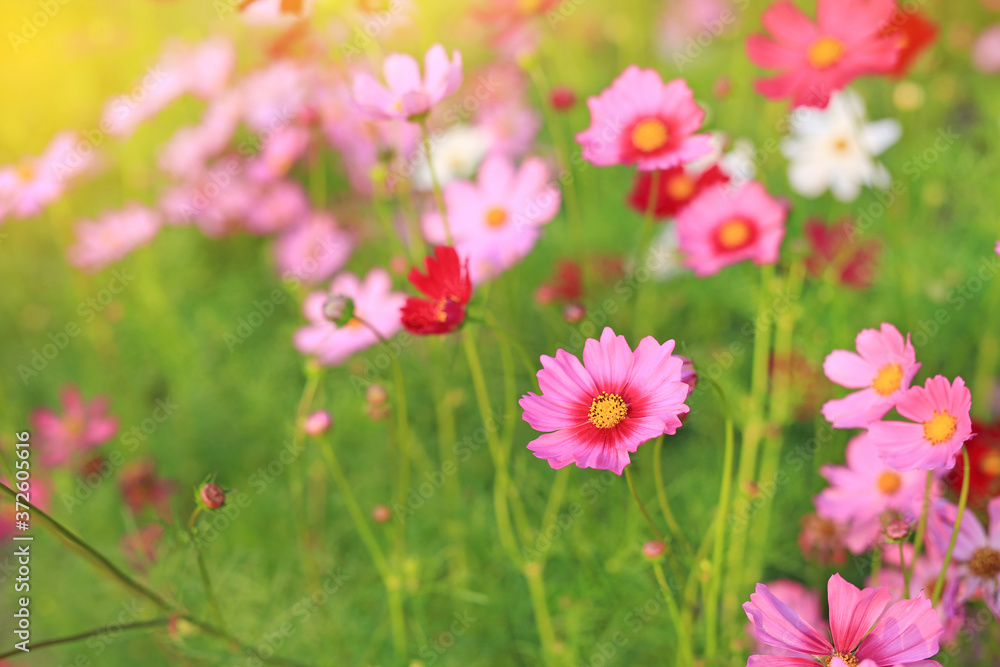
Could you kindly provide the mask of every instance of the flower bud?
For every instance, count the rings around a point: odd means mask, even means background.
[[[572,325],[579,322],[586,316],[586,309],[582,304],[576,303],[570,303],[563,309],[563,320]]]
[[[225,491],[218,485],[214,483],[208,483],[203,485],[200,491],[200,499],[205,506],[210,509],[219,509],[224,505],[226,497]]]
[[[646,558],[653,559],[658,559],[666,552],[666,546],[664,542],[659,540],[652,540],[645,543],[642,548],[643,554]]]
[[[372,511],[372,519],[377,523],[386,523],[390,520],[392,515],[391,510],[387,504],[379,504],[374,507]]]
[[[332,419],[330,413],[325,410],[318,410],[308,415],[303,426],[305,433],[314,437],[321,435],[328,431],[332,423]]]
[[[330,295],[324,304],[323,309],[323,314],[325,318],[334,323],[339,327],[346,325],[354,316],[354,303],[351,298],[341,295]]]
[[[564,85],[560,85],[553,88],[550,93],[550,104],[556,110],[562,112],[569,110],[575,105],[576,100],[576,96],[574,92],[570,87]]]
[[[910,524],[906,520],[898,519],[888,524],[885,529],[885,534],[887,538],[893,541],[900,541],[906,538],[910,532]]]

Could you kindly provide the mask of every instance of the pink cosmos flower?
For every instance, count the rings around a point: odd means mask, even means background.
[[[344,266],[350,257],[353,246],[353,241],[350,235],[341,229],[330,214],[322,212],[314,212],[299,224],[282,234],[277,240],[274,246],[275,259],[280,274],[286,279],[293,277],[306,284],[316,284],[329,278]]]
[[[846,448],[846,466],[825,465],[820,468],[820,473],[831,485],[815,498],[816,508],[820,516],[847,524],[845,542],[853,554],[864,553],[876,543],[888,517],[897,514],[911,521],[919,515],[925,483],[925,474],[919,471],[898,472],[888,467],[881,459],[877,450],[867,434],[863,433],[851,439]]]
[[[818,593],[793,580],[777,580],[766,585],[773,595],[788,606],[792,610],[805,622],[814,627],[823,627],[828,626],[828,622],[824,615]],[[789,650],[771,646],[756,640],[754,649],[756,653],[769,656],[776,656],[795,657],[797,654]],[[747,634],[756,639],[749,623],[746,627]]]
[[[995,25],[986,29],[977,37],[972,49],[972,62],[975,68],[982,73],[993,74],[1000,72],[1000,25]]]
[[[96,221],[84,221],[76,224],[77,243],[69,249],[69,259],[72,264],[91,272],[96,271],[124,258],[133,251],[150,243],[159,231],[161,224],[159,212],[132,202],[120,210],[105,213]]]
[[[592,121],[590,127],[576,136],[583,149],[583,158],[598,166],[609,166],[619,164],[635,164],[639,170],[665,169],[689,162],[708,154],[712,149],[710,135],[694,135],[703,122],[705,113],[694,101],[692,91],[683,79],[676,79],[665,84],[657,71],[630,65],[613,83],[598,96],[587,99]]]
[[[304,354],[316,356],[324,365],[339,365],[354,353],[378,343],[379,339],[362,321],[372,326],[386,339],[395,335],[401,328],[400,311],[406,299],[406,294],[391,291],[391,280],[388,273],[382,269],[376,268],[370,271],[362,282],[353,273],[343,273],[334,278],[327,292],[314,292],[308,295],[303,304],[303,311],[309,323],[295,332],[294,341],[296,348]],[[331,303],[345,298],[353,300],[355,316],[340,328],[329,316]]]
[[[685,264],[700,277],[714,275],[727,266],[751,259],[757,265],[773,264],[778,260],[780,248],[785,232],[786,207],[769,195],[759,182],[749,182],[735,189],[725,185],[718,185],[707,189],[678,213],[676,218],[679,246],[685,257]]]
[[[444,196],[455,247],[461,256],[468,259],[471,278],[474,285],[493,278],[517,263],[529,253],[539,238],[541,227],[551,221],[559,210],[561,199],[560,191],[550,179],[549,168],[539,158],[528,158],[517,170],[511,161],[503,155],[493,154],[485,160],[480,168],[476,182],[454,181],[445,188]],[[423,230],[428,240],[437,245],[446,244],[445,230],[439,213],[435,211],[424,215]]]
[[[91,166],[95,150],[87,143],[87,150],[78,150],[77,145],[82,142],[75,132],[66,131],[56,134],[40,157],[24,157],[17,165],[0,167],[0,221],[9,216],[18,219],[34,217],[64,193],[70,181]]]
[[[411,55],[393,53],[386,57],[383,64],[383,72],[388,89],[369,74],[362,72],[355,74],[353,82],[353,95],[358,106],[373,119],[418,119],[426,114],[445,97],[451,94],[462,84],[462,58],[460,52],[454,51],[450,62],[443,46],[435,44],[426,52],[424,60],[424,76],[421,80],[419,65]]]
[[[251,180],[258,181],[270,181],[284,176],[298,159],[306,152],[310,142],[311,134],[308,128],[298,125],[289,125],[274,132],[264,144],[260,152],[247,166],[248,174]]]
[[[886,544],[881,547],[881,556],[883,564],[876,581],[869,577],[868,586],[883,585],[888,586],[894,601],[916,598],[921,592],[926,596],[931,595],[936,585],[943,563],[942,557],[924,553],[914,561],[914,545],[906,542],[902,546],[903,552],[903,562],[912,569],[908,590],[906,586],[906,579],[901,568],[900,549],[897,544]],[[960,599],[959,590],[958,566],[953,561],[949,568],[941,599],[937,608],[938,616],[944,629],[939,641],[946,643],[955,640],[965,618],[964,600]]]
[[[746,667],[807,667],[826,663],[826,658],[831,659],[830,665],[842,664],[846,667],[941,667],[937,661],[927,660],[938,652],[942,626],[930,601],[922,596],[912,600],[903,600],[888,606],[892,595],[886,587],[859,589],[835,574],[828,581],[828,597],[832,643],[771,592],[765,584],[758,584],[755,592],[743,607],[752,625],[755,637],[762,643],[789,651],[794,657],[751,655]]]
[[[616,336],[612,329],[605,327],[600,340],[588,339],[585,344],[582,363],[574,356],[560,349],[554,357],[541,356],[542,369],[536,373],[542,394],[527,393],[519,401],[525,421],[536,430],[546,432],[527,445],[536,457],[547,459],[552,468],[561,468],[571,463],[583,468],[609,469],[619,475],[630,461],[629,453],[634,453],[640,445],[662,434],[674,434],[681,425],[679,416],[690,411],[685,401],[690,387],[681,381],[682,360],[673,354],[674,340],[661,344],[649,336],[644,338],[633,353],[624,336]]]
[[[896,404],[897,412],[912,422],[892,421],[879,421],[869,425],[869,433],[883,460],[892,467],[900,471],[919,470],[951,469],[965,441],[972,437],[970,413],[971,395],[962,378],[958,377],[951,383],[941,374],[927,380],[923,387],[912,387],[903,393]]]
[[[305,218],[309,212],[309,203],[306,193],[297,181],[284,179],[263,188],[253,205],[247,212],[244,224],[247,232],[264,235],[285,231]]]
[[[823,416],[837,428],[863,428],[885,415],[897,403],[922,365],[915,360],[915,352],[908,333],[906,340],[892,324],[883,323],[880,330],[864,329],[856,337],[857,353],[844,350],[833,350],[824,361],[824,372],[832,382],[853,389],[860,389],[843,398],[830,400],[822,408]]]
[[[896,8],[895,0],[818,0],[818,23],[814,23],[789,0],[780,0],[770,6],[762,16],[763,24],[774,40],[761,35],[751,35],[747,41],[747,50],[750,60],[760,67],[781,70],[776,77],[756,80],[755,89],[770,100],[791,97],[793,106],[827,107],[832,92],[839,91],[854,79],[864,74],[882,72],[893,68],[899,56],[900,46],[896,38],[883,35],[879,30],[891,19]]]
[[[1000,496],[989,502],[988,511],[989,522],[986,529],[972,510],[965,510],[953,554],[953,562],[957,568],[957,576],[961,582],[960,588],[962,602],[980,593],[993,615],[1000,621]],[[957,507],[951,506],[950,519],[940,530],[929,532],[929,536],[936,541],[936,550],[943,553],[947,549],[957,516]]]
[[[106,414],[111,400],[101,395],[88,402],[84,401],[78,388],[73,385],[65,385],[60,393],[63,410],[61,415],[46,408],[37,408],[32,412],[30,419],[43,464],[47,466],[68,465],[75,456],[109,441],[118,433],[119,423],[117,419]]]

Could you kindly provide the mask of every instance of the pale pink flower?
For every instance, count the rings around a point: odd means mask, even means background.
[[[83,221],[76,224],[75,228],[77,243],[68,250],[70,262],[74,265],[91,272],[99,270],[126,257],[131,252],[150,243],[159,231],[161,224],[159,212],[132,202],[120,210],[105,213],[96,221]]]
[[[38,448],[42,463],[47,466],[62,466],[70,464],[76,456],[111,440],[118,433],[119,423],[117,419],[107,414],[111,399],[104,396],[96,397],[88,402],[84,401],[78,388],[73,385],[65,385],[60,392],[62,411],[61,415],[46,408],[36,408],[29,417],[33,430],[33,444]]]
[[[885,465],[867,434],[863,433],[849,440],[846,451],[846,466],[825,465],[820,468],[820,473],[831,485],[819,494],[814,500],[819,516],[846,524],[845,542],[853,554],[863,553],[876,544],[888,517],[898,515],[912,522],[918,517],[921,509],[926,476],[920,471],[899,472]]]
[[[6,216],[21,219],[35,217],[51,203],[61,197],[72,180],[90,167],[94,159],[95,148],[90,142],[82,140],[74,131],[64,131],[54,137],[41,155],[37,157],[24,157],[16,165],[0,167],[0,224]]]
[[[529,151],[541,126],[541,117],[530,105],[520,100],[514,100],[502,105],[493,105],[488,107],[478,115],[476,126],[485,130],[490,138],[491,152],[503,154],[511,158],[519,157]]]
[[[712,150],[710,134],[694,135],[703,122],[705,113],[694,101],[693,94],[684,79],[675,79],[665,84],[657,71],[629,65],[614,82],[598,96],[588,98],[591,125],[575,137],[583,149],[582,158],[600,167],[621,164],[634,164],[641,170],[665,169],[700,158]]]
[[[972,435],[970,414],[971,394],[960,376],[951,383],[941,374],[927,380],[924,386],[911,387],[901,395],[895,406],[898,413],[909,421],[878,421],[869,425],[869,434],[884,461],[896,470],[951,470],[963,445]]]
[[[423,117],[440,101],[457,90],[462,81],[462,58],[460,52],[454,50],[450,62],[443,46],[435,44],[426,52],[424,60],[424,75],[422,79],[418,62],[411,55],[394,53],[386,57],[383,63],[383,73],[388,87],[384,86],[368,73],[360,72],[355,74],[352,88],[355,101],[364,112],[374,119],[388,119],[392,118],[413,120]]]
[[[957,576],[961,582],[961,599],[965,601],[974,596],[981,595],[986,604],[995,617],[1000,621],[1000,496],[990,501],[988,508],[989,525],[985,528],[974,512],[968,509],[964,512],[952,558],[957,570]],[[948,548],[957,515],[957,507],[951,506],[948,514],[950,519],[938,530],[928,533],[936,542],[936,549],[940,552]]]
[[[254,234],[269,234],[286,230],[303,220],[309,212],[308,198],[300,183],[292,180],[280,180],[262,188],[248,214],[244,223],[247,231]]]
[[[225,94],[213,100],[198,124],[180,127],[160,150],[158,161],[159,168],[176,178],[190,180],[197,177],[206,171],[208,162],[226,150],[239,124],[242,103],[237,95]]]
[[[165,192],[160,201],[160,207],[164,214],[166,222],[173,224],[196,224],[208,237],[220,237],[242,229],[258,197],[258,187],[247,182],[239,172],[232,167],[234,158],[224,158],[197,179],[171,188]]]
[[[278,271],[285,279],[294,278],[306,284],[315,284],[328,279],[345,265],[351,254],[353,247],[353,241],[350,235],[339,227],[332,215],[324,212],[312,212],[300,223],[284,232],[275,242],[274,251]]]
[[[778,598],[763,584],[758,584],[755,592],[743,607],[753,627],[754,636],[762,643],[789,651],[794,657],[751,655],[746,667],[805,667],[817,664],[826,664],[824,658],[830,658],[832,664],[873,667],[941,667],[938,662],[926,659],[937,655],[942,626],[929,600],[922,596],[912,600],[903,600],[888,606],[892,596],[887,587],[859,589],[847,582],[837,573],[828,582],[828,596],[832,642]]]
[[[259,153],[251,160],[247,168],[249,179],[256,181],[270,181],[284,176],[301,156],[305,154],[311,139],[311,134],[308,128],[293,124],[282,128],[271,134]]]
[[[447,186],[444,196],[455,247],[461,256],[468,258],[472,283],[479,283],[493,278],[519,262],[531,251],[541,234],[541,227],[551,221],[560,209],[561,195],[545,163],[537,158],[529,158],[518,168],[505,156],[494,154],[487,158],[480,168],[476,182],[454,181]],[[423,217],[423,230],[428,240],[437,245],[444,245],[447,240],[440,214],[434,210]]]
[[[304,354],[315,356],[324,365],[338,365],[355,353],[380,342],[378,336],[365,325],[370,325],[385,339],[389,339],[401,329],[400,311],[406,299],[406,294],[392,291],[390,275],[380,267],[370,270],[362,283],[353,273],[343,273],[334,278],[327,292],[314,292],[308,295],[303,304],[303,311],[309,323],[295,332],[294,341],[296,348]],[[330,299],[339,300],[344,298],[353,300],[355,318],[351,318],[344,326],[339,326],[327,316],[327,306]]]
[[[542,369],[536,374],[542,394],[528,393],[519,400],[524,419],[533,429],[546,432],[527,445],[536,457],[546,459],[552,468],[561,468],[573,463],[582,468],[606,469],[620,475],[640,445],[663,434],[674,434],[681,425],[680,415],[690,411],[685,402],[690,387],[681,380],[682,360],[673,354],[674,340],[661,344],[650,335],[642,339],[634,352],[625,339],[606,326],[599,340],[589,339],[585,342],[582,365],[578,358],[560,349],[554,357],[541,356]]]
[[[916,361],[914,349],[908,333],[905,340],[892,324],[882,323],[880,330],[864,329],[856,337],[857,353],[844,350],[834,350],[824,360],[824,372],[830,381],[845,387],[858,390],[843,398],[830,400],[822,408],[823,416],[837,428],[863,428],[884,416],[899,400],[922,365]]]
[[[689,61],[683,54],[692,44],[701,47],[699,39],[704,34],[714,39],[722,35],[721,31],[732,25],[731,18],[727,21],[733,10],[732,3],[728,0],[674,0],[668,2],[659,17],[657,25],[657,35],[661,51],[667,56],[673,56],[673,62],[679,65]]]
[[[734,189],[724,184],[713,186],[705,190],[678,213],[676,217],[679,246],[685,257],[685,264],[700,277],[714,275],[727,266],[749,260],[758,265],[774,264],[778,260],[780,248],[785,232],[786,207],[769,195],[760,183],[752,181]]]
[[[994,74],[1000,72],[1000,25],[995,25],[986,29],[978,36],[972,49],[972,62],[975,68],[981,72],[989,74]]]

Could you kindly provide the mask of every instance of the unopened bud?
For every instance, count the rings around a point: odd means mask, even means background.
[[[666,546],[664,542],[659,540],[652,540],[647,542],[643,545],[642,550],[644,556],[650,559],[658,559],[666,552]]]
[[[224,505],[226,497],[226,493],[218,484],[212,483],[208,483],[203,485],[200,491],[200,499],[205,506],[210,509],[219,509]]]
[[[885,533],[887,538],[893,541],[900,541],[906,538],[910,532],[910,524],[904,520],[895,520],[888,524],[885,529]]]
[[[570,303],[563,309],[563,318],[567,323],[574,324],[579,322],[586,316],[586,309],[581,303]]]
[[[372,511],[372,519],[377,523],[386,523],[391,519],[392,513],[388,505],[384,504],[379,504],[374,507]]]
[[[366,398],[370,407],[379,407],[383,405],[387,402],[388,396],[385,388],[382,384],[374,383],[367,387],[366,392]]]
[[[330,413],[325,410],[318,410],[308,415],[303,426],[305,433],[314,437],[324,434],[330,428],[332,421]]]
[[[324,304],[323,309],[323,314],[326,319],[334,323],[339,327],[346,325],[349,320],[354,316],[354,303],[351,298],[341,295],[330,295]]]
[[[695,390],[698,378],[693,361],[682,355],[676,355],[682,362],[681,374],[680,381],[688,385],[689,387],[689,394]]]

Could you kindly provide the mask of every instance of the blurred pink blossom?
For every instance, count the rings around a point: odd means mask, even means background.
[[[161,223],[158,212],[135,203],[130,203],[120,210],[106,212],[96,221],[83,221],[76,224],[77,243],[68,250],[71,264],[91,272],[96,271],[124,258],[131,252],[150,243],[159,231]]]
[[[118,419],[107,414],[111,399],[105,396],[99,396],[88,402],[84,401],[78,388],[74,385],[65,385],[60,392],[62,411],[61,415],[46,408],[37,408],[31,413],[30,420],[34,433],[35,443],[39,450],[43,464],[47,466],[64,466],[70,464],[74,457],[111,440],[118,432],[119,424]]]

